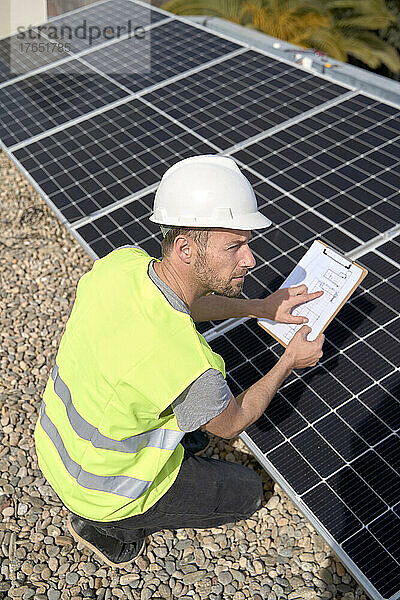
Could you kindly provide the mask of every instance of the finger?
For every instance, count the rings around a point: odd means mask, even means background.
[[[319,292],[315,292],[308,294],[303,294],[295,296],[291,301],[293,304],[297,305],[305,303],[322,296],[324,293],[324,291],[317,291]]]
[[[301,316],[288,315],[287,320],[286,322],[289,324],[302,324],[307,323],[309,319],[307,317]]]
[[[311,327],[307,326],[309,325],[304,325],[300,328],[299,333],[299,335],[305,339],[308,334],[312,331]]]
[[[302,285],[290,288],[290,295],[295,296],[308,293],[307,292],[307,286],[304,284],[302,284]]]
[[[315,346],[321,349],[323,349],[322,348],[325,338],[326,337],[322,334],[320,334],[314,341]]]

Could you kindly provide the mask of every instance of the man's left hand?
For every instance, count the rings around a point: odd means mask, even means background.
[[[274,321],[284,323],[303,324],[308,322],[308,318],[304,316],[296,316],[291,314],[293,309],[297,306],[315,299],[323,295],[323,290],[308,294],[306,285],[303,284],[295,287],[280,289],[275,292],[263,300],[259,300],[259,308],[257,318],[267,318]]]

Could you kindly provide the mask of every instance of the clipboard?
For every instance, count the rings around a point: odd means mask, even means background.
[[[311,341],[324,331],[344,304],[354,292],[368,273],[367,269],[355,262],[349,260],[320,240],[315,240],[299,262],[279,288],[295,287],[305,283],[309,293],[323,289],[325,293],[319,298],[299,305],[293,310],[293,314],[297,314],[308,317],[309,321],[305,324],[311,326],[312,330],[306,338]],[[276,340],[286,348],[288,344],[297,331],[304,324],[285,324],[266,319],[258,319],[258,324],[264,329]]]

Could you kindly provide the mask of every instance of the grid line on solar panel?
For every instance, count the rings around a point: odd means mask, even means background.
[[[394,262],[400,267],[400,235],[397,235],[376,248],[377,253],[384,258]]]
[[[100,75],[89,69],[81,75],[75,71],[80,63],[77,59],[70,63],[54,67],[42,73],[28,77],[12,85],[0,89],[0,103],[3,109],[0,114],[0,137],[6,146],[12,146],[42,133],[48,134],[48,130],[67,123],[70,121],[127,96],[126,92]]]
[[[400,138],[396,124],[400,111],[388,105],[377,102],[365,96],[358,96],[327,109],[303,121],[232,154],[232,156],[281,191],[289,193],[301,204],[334,221],[361,243],[368,241],[397,224],[400,177],[395,171],[400,162],[398,151]]]
[[[272,58],[249,49],[239,56],[230,58],[219,64],[203,70],[148,94],[148,101],[215,144],[224,150],[311,109],[348,91],[343,87]]]
[[[223,38],[178,20],[170,20],[149,31],[151,54],[151,72],[145,73],[136,72],[138,65],[139,69],[143,61],[143,49],[141,41],[134,38],[123,40],[85,55],[85,61],[105,73],[114,80],[128,89],[135,92],[147,87],[157,84],[175,76],[179,76],[185,71],[201,66],[205,63],[234,51],[242,50],[242,46]],[[190,38],[190,45],[186,42]]]
[[[196,154],[212,154],[214,149],[138,100],[133,100],[79,123],[66,128],[48,137],[24,146],[12,154],[27,171],[42,191],[70,223],[91,214],[159,181],[166,169],[178,160]]]

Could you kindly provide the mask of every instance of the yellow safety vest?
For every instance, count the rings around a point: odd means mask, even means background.
[[[180,442],[184,434],[178,426],[171,404],[190,384],[209,368],[217,369],[225,376],[224,361],[196,330],[190,315],[175,310],[147,274],[151,257],[138,248],[121,248],[96,261],[92,269],[81,278],[77,287],[76,299],[59,346],[55,364],[45,390],[39,418],[35,430],[35,439],[39,465],[45,477],[66,506],[73,512],[85,518],[104,522],[118,520],[145,512],[165,494],[177,477],[183,457],[183,448]]]

